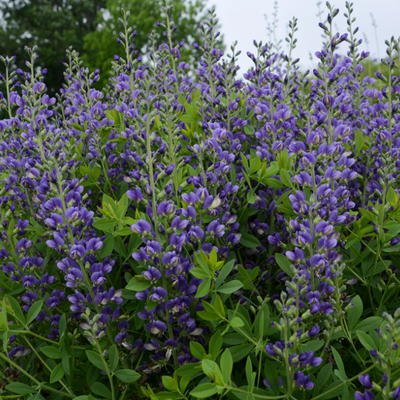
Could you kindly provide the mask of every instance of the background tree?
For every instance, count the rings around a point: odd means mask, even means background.
[[[0,11],[2,15],[0,33],[0,55],[17,55],[17,66],[23,66],[27,56],[23,46],[38,45],[40,58],[37,66],[48,69],[45,81],[52,92],[60,88],[63,80],[63,63],[66,49],[71,46],[79,52],[83,52],[83,37],[96,29],[98,23],[97,18],[98,13],[106,5],[106,0],[0,0]]]
[[[156,22],[162,20],[161,0],[0,0],[0,55],[17,55],[16,65],[22,67],[26,57],[24,46],[38,45],[40,58],[37,65],[48,70],[45,81],[49,89],[53,92],[59,89],[63,82],[63,63],[66,59],[65,50],[71,46],[81,54],[86,66],[92,69],[101,68],[101,79],[98,86],[104,86],[107,82],[113,57],[118,51],[116,39],[121,28],[117,19],[121,16],[121,7],[131,12],[129,23],[138,32],[134,42],[135,50],[143,51],[148,43],[149,34],[154,27],[161,35],[162,29],[155,26]],[[182,60],[189,62],[200,58],[201,54],[192,47],[193,42],[200,42],[201,33],[197,26],[207,18],[206,0],[169,0],[172,7],[172,19],[178,27],[173,36],[174,45],[183,40],[187,43],[180,49]]]
[[[93,69],[100,68],[102,72],[101,81],[104,85],[107,80],[113,56],[119,52],[116,42],[116,38],[121,30],[121,26],[117,19],[121,16],[121,8],[131,12],[128,23],[137,33],[133,43],[139,54],[149,45],[149,34],[154,28],[161,34],[163,29],[155,27],[155,23],[164,20],[162,13],[162,0],[107,0],[106,8],[98,15],[97,29],[85,36],[83,59],[86,65]],[[192,43],[201,41],[201,31],[197,25],[206,21],[207,15],[206,0],[170,0],[168,5],[172,6],[172,20],[178,27],[173,33],[173,45],[185,40],[185,46],[180,49],[182,60],[186,62],[192,62],[201,58],[201,54],[193,48]],[[223,42],[222,34],[219,38]]]

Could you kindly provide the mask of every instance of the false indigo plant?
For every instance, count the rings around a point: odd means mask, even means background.
[[[289,22],[288,54],[275,44],[254,41],[255,51],[247,53],[254,66],[240,75],[235,42],[226,56],[220,49],[215,11],[211,11],[208,22],[199,27],[204,39],[194,45],[203,55],[199,65],[192,66],[181,61],[180,50],[186,43],[174,43],[172,33],[178,28],[171,19],[171,7],[164,1],[164,19],[149,36],[152,44],[143,56],[133,49],[136,33],[127,23],[128,13],[123,12],[110,81],[102,91],[95,87],[101,72],[86,69],[75,50],[67,49],[63,89],[51,98],[43,81],[46,70],[37,69],[37,48],[27,48],[26,68],[12,69],[14,58],[0,56],[3,65],[0,132],[0,332],[1,398],[8,399],[187,399],[199,398],[266,399],[400,399],[399,316],[398,308],[400,256],[399,154],[400,140],[398,39],[386,41],[387,53],[375,78],[363,72],[370,53],[360,50],[352,3],[346,2],[347,33],[341,35],[333,30],[340,11],[327,2],[328,16],[320,25],[325,39],[322,48],[315,53],[319,66],[310,74],[301,72],[292,53],[296,45],[297,18]]]

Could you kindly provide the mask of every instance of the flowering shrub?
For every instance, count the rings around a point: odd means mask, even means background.
[[[195,45],[204,55],[196,69],[179,60],[182,43],[173,44],[174,24],[165,3],[164,42],[160,47],[155,33],[145,61],[131,49],[135,34],[122,17],[120,39],[124,56],[115,56],[111,82],[103,92],[94,88],[100,73],[85,70],[76,52],[68,51],[64,88],[54,98],[47,94],[42,72],[35,67],[36,49],[28,49],[27,71],[11,69],[13,58],[4,57],[3,92],[0,97],[4,117],[0,122],[1,235],[0,354],[2,399],[192,399],[196,398],[269,399],[400,399],[400,313],[399,307],[400,231],[399,178],[400,117],[399,108],[400,78],[394,75],[399,45],[394,38],[387,42],[387,56],[375,78],[365,75],[362,63],[369,53],[361,51],[351,3],[347,3],[348,34],[334,33],[333,22],[339,11],[330,5],[326,24],[319,24],[327,40],[316,56],[320,62],[311,79],[300,72],[290,53],[295,46],[296,18],[290,22],[289,55],[272,53],[272,46],[254,42],[257,54],[247,53],[255,65],[239,79],[235,44],[226,60],[219,48],[215,14],[211,11],[208,25],[202,26],[203,42]],[[337,48],[349,44],[347,56],[337,55]]]

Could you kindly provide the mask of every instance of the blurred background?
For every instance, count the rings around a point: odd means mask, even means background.
[[[293,52],[293,56],[300,59],[300,66],[304,69],[315,68],[318,63],[310,61],[310,55],[321,49],[322,43],[321,30],[317,24],[326,20],[327,14],[326,0],[216,0],[209,0],[206,5],[215,4],[218,17],[222,26],[226,44],[230,46],[234,40],[238,40],[238,49],[243,50],[238,60],[243,72],[252,65],[245,53],[253,48],[253,40],[269,40],[273,42],[281,40],[282,51],[287,51],[287,44],[284,40],[288,32],[288,22],[295,16],[298,20],[298,30],[295,35],[298,39],[296,48]],[[352,0],[355,18],[354,27],[360,27],[356,37],[364,41],[359,50],[370,51],[372,58],[379,59],[385,56],[386,47],[384,42],[394,36],[397,40],[400,36],[400,25],[397,20],[400,13],[400,0]],[[334,20],[334,26],[340,34],[347,33],[346,19],[343,15],[346,11],[346,0],[329,0],[330,4],[340,10],[339,14]],[[339,46],[339,51],[347,51],[346,42]]]
[[[115,40],[120,28],[119,20],[121,7],[131,11],[130,23],[138,33],[134,43],[139,53],[145,51],[151,30],[156,29],[161,35],[162,29],[155,26],[155,22],[163,20],[160,0],[0,0],[0,55],[17,56],[16,66],[23,68],[26,56],[24,46],[38,45],[40,54],[39,65],[48,70],[45,81],[50,91],[55,92],[61,87],[63,80],[63,63],[66,49],[71,46],[79,52],[86,66],[93,70],[97,68],[101,69],[100,87],[107,83],[113,56],[122,52]],[[288,22],[294,15],[298,19],[297,46],[293,54],[300,59],[300,68],[305,69],[316,67],[309,57],[322,47],[321,31],[318,27],[318,22],[326,20],[327,10],[324,2],[317,3],[313,0],[211,0],[170,0],[173,10],[173,20],[179,27],[174,33],[174,43],[185,40],[186,44],[181,50],[182,60],[192,63],[201,58],[201,53],[193,48],[192,43],[202,40],[198,25],[207,19],[207,10],[215,6],[220,25],[222,43],[219,48],[228,49],[234,41],[238,41],[237,50],[243,50],[239,58],[240,74],[244,73],[252,64],[246,55],[247,51],[254,52],[253,41],[273,42],[281,51],[287,51],[287,44],[284,39],[288,32]],[[363,39],[364,43],[360,50],[369,50],[373,58],[383,57],[385,53],[384,41],[392,36],[400,37],[400,26],[397,20],[400,13],[400,0],[354,0],[354,14],[357,19],[355,25],[360,27],[358,38]],[[346,33],[345,0],[333,2],[340,10],[341,17],[336,18],[337,30],[341,33]],[[340,46],[345,51],[345,43]]]

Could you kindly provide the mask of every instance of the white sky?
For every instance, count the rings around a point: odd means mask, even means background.
[[[237,49],[242,51],[238,62],[241,67],[239,75],[245,72],[253,64],[246,54],[248,52],[256,53],[253,40],[268,42],[269,38],[266,28],[268,22],[273,23],[274,0],[208,0],[208,6],[215,5],[218,18],[222,27],[221,31],[224,35],[228,53],[232,44],[236,39],[238,42]],[[370,51],[372,56],[377,57],[377,43],[370,13],[372,13],[376,22],[380,58],[384,57],[386,48],[384,41],[393,36],[400,38],[400,26],[399,22],[400,10],[400,0],[353,0],[353,15],[356,19],[354,27],[359,27],[359,31],[356,35],[358,39],[363,39],[360,49]],[[314,67],[309,58],[309,52],[313,54],[322,48],[322,31],[319,27],[317,0],[278,0],[278,21],[277,38],[282,40],[282,46],[286,51],[287,43],[283,40],[287,35],[287,26],[289,21],[294,16],[298,18],[297,44],[293,54],[294,58],[300,58],[300,65],[305,68]],[[346,10],[345,0],[330,0],[330,4],[336,6],[341,11],[334,21],[341,34],[347,33],[346,19],[343,14]],[[325,1],[321,1],[320,7],[323,12],[324,21],[329,10],[325,7]],[[348,43],[342,43],[339,48],[342,52],[347,51]],[[368,39],[368,45],[364,42],[364,33]],[[264,19],[264,14],[268,15],[268,21]],[[314,57],[314,66],[317,64]]]

